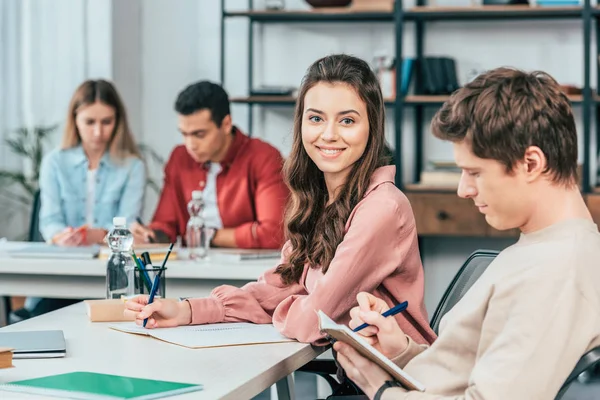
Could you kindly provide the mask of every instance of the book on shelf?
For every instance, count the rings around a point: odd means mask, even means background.
[[[427,168],[420,173],[420,185],[435,188],[457,188],[461,177],[461,171],[453,161],[443,161],[433,160],[428,162]]]

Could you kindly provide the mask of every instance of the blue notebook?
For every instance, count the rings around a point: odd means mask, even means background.
[[[7,391],[33,394],[70,399],[89,400],[144,400],[157,399],[202,390],[203,385],[146,379],[90,372],[73,372],[62,374],[12,382],[0,385],[0,391]],[[4,397],[0,393],[0,398]]]

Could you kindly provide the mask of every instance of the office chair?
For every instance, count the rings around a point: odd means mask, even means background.
[[[28,241],[33,242],[43,242],[44,240],[39,230],[39,215],[41,203],[40,196],[40,191],[38,190],[34,195],[30,217],[30,223],[28,237]]]
[[[440,322],[443,316],[458,303],[464,295],[479,278],[498,254],[498,251],[488,250],[477,250],[471,254],[463,264],[449,285],[438,305],[431,320],[430,325],[436,334],[438,334]]]

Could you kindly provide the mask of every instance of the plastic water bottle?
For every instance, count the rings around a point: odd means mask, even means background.
[[[208,239],[208,233],[205,225],[205,221],[203,216],[204,206],[203,195],[202,191],[192,191],[192,198],[187,207],[190,216],[186,230],[186,243],[190,259],[195,260],[203,260],[207,255],[209,246]]]
[[[132,255],[133,236],[126,226],[126,218],[122,217],[115,217],[113,220],[113,227],[107,236],[107,242],[111,252],[108,261],[106,279],[106,294],[107,299],[117,299],[122,296],[130,296],[134,295],[135,286],[134,283],[134,272],[135,264]]]

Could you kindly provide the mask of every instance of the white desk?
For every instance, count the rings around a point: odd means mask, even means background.
[[[27,296],[61,298],[105,298],[106,260],[69,260],[12,258],[0,256],[0,296]],[[264,271],[275,266],[279,262],[276,258],[257,261],[243,261],[227,263],[212,261],[204,263],[197,263],[189,261],[169,261],[165,272],[167,297],[176,297],[207,296],[214,287],[223,284],[238,286],[257,279]]]
[[[16,368],[0,371],[0,383],[80,370],[117,374],[150,379],[160,379],[203,384],[205,390],[174,397],[184,399],[248,399],[263,391],[320,354],[322,349],[299,343],[287,343],[228,347],[194,350],[166,343],[152,338],[118,332],[108,328],[106,323],[89,323],[83,305],[79,303],[51,313],[0,329],[0,331],[17,331],[63,329],[67,345],[67,354],[66,358],[46,359],[14,360]],[[0,392],[0,399],[30,399],[34,397],[8,392]]]

